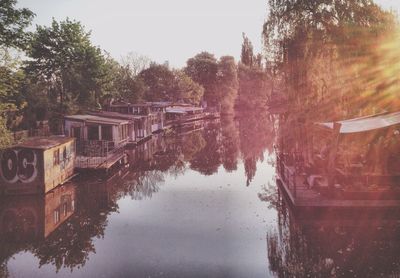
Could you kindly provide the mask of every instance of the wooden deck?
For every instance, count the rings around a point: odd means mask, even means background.
[[[360,200],[338,199],[329,198],[322,195],[316,191],[307,187],[300,178],[297,178],[296,190],[290,190],[288,185],[281,179],[277,179],[277,184],[288,198],[293,206],[297,207],[322,208],[380,208],[400,208],[400,200]]]

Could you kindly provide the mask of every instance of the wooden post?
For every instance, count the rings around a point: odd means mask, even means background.
[[[334,185],[334,178],[335,174],[336,162],[335,164],[337,153],[339,140],[341,124],[336,122],[334,122],[333,127],[333,134],[328,160],[328,187],[332,189]]]

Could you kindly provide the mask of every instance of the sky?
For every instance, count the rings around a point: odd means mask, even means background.
[[[147,56],[152,60],[159,63],[169,62],[172,67],[183,67],[188,59],[204,50],[214,54],[218,58],[223,55],[231,55],[239,60],[242,41],[242,32],[245,32],[253,43],[255,52],[262,52],[262,41],[261,36],[262,28],[267,12],[267,0],[18,0],[18,6],[31,9],[37,15],[32,23],[40,25],[49,25],[53,17],[57,20],[63,20],[67,17],[80,21],[87,30],[91,30],[91,37],[93,44],[108,52],[117,60],[131,52]],[[375,2],[386,8],[392,8],[398,12],[400,11],[400,2],[396,0],[378,0]]]

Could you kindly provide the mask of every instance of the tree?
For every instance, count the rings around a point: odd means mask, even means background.
[[[145,99],[149,101],[158,101],[169,100],[173,99],[174,91],[174,75],[167,65],[152,63],[150,67],[140,72],[139,76],[144,82],[146,86]]]
[[[362,70],[373,57],[372,53],[382,38],[393,30],[395,25],[394,15],[383,10],[371,0],[363,1],[353,0],[347,1],[333,0],[327,1],[321,0],[311,1],[268,0],[269,13],[263,29],[263,34],[267,57],[271,65],[282,73],[286,86],[287,98],[292,105],[306,109],[315,106],[328,108],[320,113],[325,117],[337,117],[335,109],[331,106],[342,105],[342,99],[352,99],[351,113],[358,114],[360,105],[371,104],[371,101],[360,101],[360,93],[369,89],[365,87],[370,76],[362,75]],[[325,105],[318,105],[317,102],[324,102]]]
[[[233,56],[224,56],[220,58],[218,63],[217,84],[218,101],[221,105],[222,111],[225,113],[232,113],[237,95],[238,95],[238,77],[237,66]]]
[[[133,52],[129,52],[125,57],[122,57],[121,61],[121,65],[126,68],[128,68],[133,75],[134,76],[136,76],[141,72],[149,67],[151,63],[151,59],[146,56]]]
[[[167,64],[158,64],[152,63],[150,67],[142,71],[137,77],[144,81],[145,88],[144,99],[151,101],[182,101],[198,105],[203,95],[204,90],[201,85],[195,82],[181,70],[171,70]]]
[[[253,46],[251,42],[245,34],[246,33],[242,33],[243,40],[241,52],[241,63],[245,65],[250,67],[253,66],[253,55],[254,57],[253,50]]]
[[[9,50],[4,48],[0,48],[0,112],[11,111],[15,111],[23,106],[24,102],[19,93],[20,86],[24,78],[24,74],[22,70],[20,70],[20,60],[15,58],[11,56]]]
[[[12,143],[12,138],[10,133],[7,128],[6,123],[4,118],[0,117],[0,150],[7,147],[8,146]]]
[[[140,76],[136,76],[133,72],[129,66],[122,66],[117,63],[111,72],[114,75],[112,92],[112,96],[118,98],[122,98],[129,102],[137,102],[143,100],[146,88],[146,86],[143,80]]]
[[[238,87],[239,103],[240,107],[248,110],[253,109],[265,108],[267,103],[268,98],[271,87],[271,80],[268,74],[263,70],[257,67],[252,68],[243,64],[239,64],[238,70],[239,88]]]
[[[184,69],[185,73],[204,88],[204,100],[208,102],[208,104],[212,106],[216,106],[219,104],[216,90],[217,84],[218,63],[214,55],[207,52],[201,52],[201,53],[192,58],[188,59],[186,67]]]
[[[29,26],[34,16],[34,13],[28,9],[24,8],[18,9],[15,6],[17,2],[16,0],[0,0],[0,47],[12,47],[24,49],[26,45],[27,34],[24,29]]]
[[[25,31],[25,28],[30,24],[34,14],[30,10],[25,8],[19,9],[15,7],[17,0],[0,0],[0,149],[8,146],[12,142],[10,132],[8,131],[6,118],[13,119],[13,114],[17,112],[25,104],[18,92],[23,78],[23,74],[19,67],[19,60],[10,55],[9,48],[24,49],[28,35]]]
[[[58,22],[53,19],[53,21],[50,27],[38,26],[36,31],[33,35],[27,54],[32,60],[27,61],[26,65],[26,69],[28,73],[36,77],[36,79],[47,83],[49,87],[49,91],[55,93],[61,106],[60,113],[64,113],[73,108],[77,109],[88,107],[95,107],[96,103],[99,99],[102,87],[104,85],[102,81],[106,74],[105,70],[105,60],[100,49],[92,45],[90,41],[90,32],[86,32],[81,24],[76,21],[72,21],[67,18],[65,21]]]
[[[184,71],[180,70],[174,70],[175,82],[174,86],[174,90],[173,101],[183,101],[186,103],[190,103],[194,105],[198,105],[203,97],[204,92],[204,88],[199,84],[193,81]]]

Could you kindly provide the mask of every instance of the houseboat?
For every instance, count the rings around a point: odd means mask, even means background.
[[[87,114],[101,117],[115,119],[124,120],[128,121],[128,128],[129,144],[136,144],[152,136],[151,122],[151,118],[146,115],[142,115],[122,114],[118,112],[100,111],[92,111]]]
[[[97,169],[108,170],[116,164],[124,163],[125,158],[124,147],[129,141],[129,120],[108,118],[85,114],[87,115],[81,115],[65,116],[64,121],[65,119],[65,136],[75,137],[77,141],[76,146],[76,159],[75,164],[77,169]]]
[[[176,105],[166,108],[166,121],[167,125],[175,126],[179,126],[187,122],[195,121],[197,120],[204,119],[206,116],[202,107],[197,107],[185,105]]]
[[[19,144],[1,152],[0,157],[0,179],[1,183],[0,190],[7,194],[21,194],[46,193],[70,179],[74,175],[75,159],[75,138],[70,138],[53,136],[51,137],[44,137],[30,138]]]
[[[165,109],[170,104],[164,103],[156,103],[148,102],[132,104],[127,102],[121,101],[116,101],[118,102],[113,102],[105,107],[105,111],[116,112],[126,114],[143,116],[147,116],[150,118],[151,126],[151,132],[156,132],[164,130],[165,114]]]
[[[400,181],[400,112],[395,113],[387,113],[333,122],[314,123],[305,135],[307,127],[301,128],[301,134],[296,135],[302,140],[286,139],[293,142],[280,142],[277,153],[277,159],[278,183],[294,205],[300,207],[400,207],[400,189],[398,185]],[[291,133],[297,134],[294,128]]]

